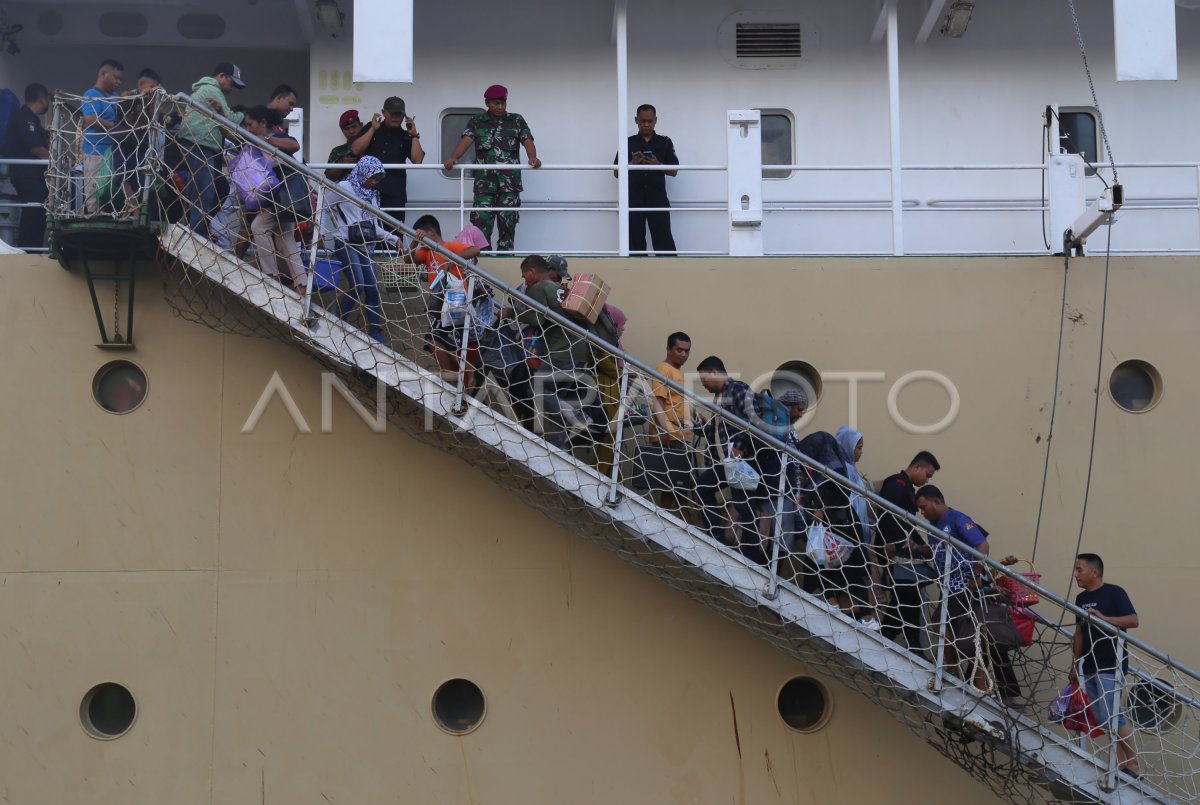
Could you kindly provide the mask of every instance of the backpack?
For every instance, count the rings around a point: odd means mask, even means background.
[[[765,389],[754,396],[754,408],[758,422],[754,423],[762,431],[778,439],[783,440],[792,428],[788,406],[780,401],[774,399],[769,390]]]
[[[8,140],[9,129],[15,114],[20,108],[22,104],[17,95],[10,88],[2,88],[0,92],[0,154],[7,154],[9,145]]]
[[[229,164],[229,177],[239,201],[248,212],[258,211],[264,201],[271,198],[272,193],[279,183],[279,179],[268,157],[255,146],[246,146],[237,153]]]

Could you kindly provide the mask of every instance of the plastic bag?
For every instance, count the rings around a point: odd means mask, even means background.
[[[723,461],[727,484],[732,488],[748,491],[756,490],[761,480],[759,473],[743,458],[730,458]]]
[[[806,553],[818,567],[833,569],[840,567],[853,551],[853,544],[831,531],[821,522],[811,524],[807,531]]]
[[[1083,733],[1093,738],[1106,734],[1104,730],[1098,726],[1096,720],[1091,711],[1089,701],[1082,687],[1075,681],[1062,688],[1057,697],[1051,701],[1048,710],[1048,719],[1054,723],[1059,723],[1069,731]]]

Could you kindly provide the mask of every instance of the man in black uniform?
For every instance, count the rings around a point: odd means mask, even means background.
[[[49,104],[49,93],[46,87],[38,82],[27,86],[24,93],[25,103],[13,116],[7,133],[5,157],[17,159],[49,159],[49,138],[40,118],[47,111]],[[10,178],[19,200],[24,203],[44,204],[49,196],[45,179],[46,166],[14,165],[10,167]],[[43,206],[21,208],[17,244],[18,248],[42,248],[45,244],[46,213]]]
[[[933,552],[913,527],[890,512],[882,512],[875,535],[877,544],[887,556],[892,583],[892,601],[883,608],[883,635],[895,641],[903,632],[910,651],[922,657],[923,606],[922,587],[937,577],[925,562]],[[925,485],[941,467],[937,460],[929,451],[920,451],[907,468],[885,479],[880,490],[880,497],[911,514],[918,511],[915,495],[916,488]]]
[[[393,96],[386,99],[382,113],[374,115],[372,122],[352,144],[351,149],[355,156],[371,155],[376,157],[386,165],[406,163],[421,164],[425,156],[415,124],[415,119],[405,115],[405,103],[401,98]],[[406,171],[402,169],[388,169],[378,187],[381,207],[401,209],[388,210],[390,214],[401,221],[405,220],[404,207],[407,201]]]
[[[647,251],[646,230],[648,225],[654,251],[657,255],[675,253],[676,247],[671,230],[669,212],[642,212],[643,208],[669,208],[665,182],[666,176],[676,176],[679,171],[631,170],[629,174],[629,250],[634,253]],[[628,138],[629,162],[631,166],[679,165],[671,138],[655,133],[657,119],[655,106],[644,104],[638,107],[635,119],[639,132]]]

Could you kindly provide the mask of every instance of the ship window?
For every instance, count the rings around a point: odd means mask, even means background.
[[[445,731],[457,735],[466,734],[476,729],[483,720],[486,710],[486,703],[481,689],[474,682],[457,677],[444,683],[435,691],[432,702],[433,715],[437,724]]]
[[[441,161],[448,159],[461,139],[464,130],[470,118],[487,110],[477,107],[448,108],[442,112],[440,131],[441,139]],[[458,161],[462,163],[475,163],[475,151],[473,143]],[[456,170],[450,171],[443,170],[442,174],[447,177],[457,179],[460,171]]]
[[[781,718],[789,728],[802,733],[816,732],[827,724],[832,714],[832,701],[828,690],[823,683],[812,677],[794,677],[782,686],[777,695],[776,705]]]
[[[1099,134],[1098,117],[1095,109],[1090,107],[1060,107],[1059,112],[1059,124],[1062,150],[1068,153],[1079,153],[1088,165],[1086,174],[1092,176],[1095,172],[1093,167],[1099,158]]]
[[[791,113],[784,109],[761,109],[761,157],[763,165],[792,165],[794,160],[794,122]],[[790,170],[764,170],[762,174],[765,179],[787,179],[793,174]]]
[[[110,681],[97,685],[88,691],[81,702],[79,715],[82,726],[92,737],[105,740],[117,738],[124,734],[132,727],[136,714],[136,703],[130,691],[122,685]]]
[[[816,368],[804,361],[789,361],[778,368],[772,375],[768,385],[773,397],[777,398],[790,389],[800,388],[808,398],[810,411],[818,402],[822,392],[822,383],[820,374]]]
[[[59,34],[62,30],[64,26],[64,18],[62,14],[55,10],[48,10],[40,13],[37,18],[36,22],[38,30],[42,33],[48,36],[53,36]]]
[[[99,369],[94,377],[92,389],[94,400],[104,409],[112,413],[121,414],[131,412],[140,406],[146,397],[148,389],[148,381],[142,369],[132,362],[124,360],[118,360],[107,363]]]
[[[1110,393],[1113,400],[1118,406],[1127,411],[1137,413],[1148,411],[1158,403],[1162,393],[1162,379],[1157,369],[1149,363],[1139,360],[1127,360],[1116,366],[1110,377]]]

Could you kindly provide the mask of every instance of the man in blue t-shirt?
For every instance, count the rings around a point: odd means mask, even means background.
[[[99,207],[96,188],[105,155],[113,148],[113,140],[109,132],[116,127],[119,116],[117,105],[120,99],[118,93],[123,77],[123,65],[115,60],[106,58],[100,65],[95,85],[86,91],[80,109],[82,117],[81,124],[84,130],[82,149],[85,207],[88,214],[95,214]]]
[[[973,605],[978,585],[975,572],[976,560],[951,543],[938,539],[932,540],[934,569],[942,583],[944,604],[947,609],[946,662],[949,667],[957,667],[960,657],[968,658],[973,651],[978,621]],[[941,491],[930,483],[916,491],[916,504],[923,517],[937,529],[986,556],[989,552],[986,532],[967,515],[948,506]],[[982,691],[987,687],[986,675],[979,663],[975,665],[974,685]]]
[[[1117,721],[1117,749],[1118,767],[1125,775],[1135,778],[1139,777],[1139,767],[1131,729],[1120,707],[1121,681],[1128,670],[1128,656],[1122,645],[1118,661],[1118,637],[1090,622],[1077,617],[1073,645],[1073,661],[1070,675],[1071,681],[1078,681],[1077,667],[1082,659],[1083,684],[1094,717],[1099,725],[1111,733],[1114,713]],[[1075,605],[1122,632],[1139,626],[1138,616],[1126,591],[1117,585],[1105,583],[1103,578],[1104,566],[1100,555],[1083,552],[1077,556],[1074,568],[1074,580],[1083,591],[1076,596]]]

